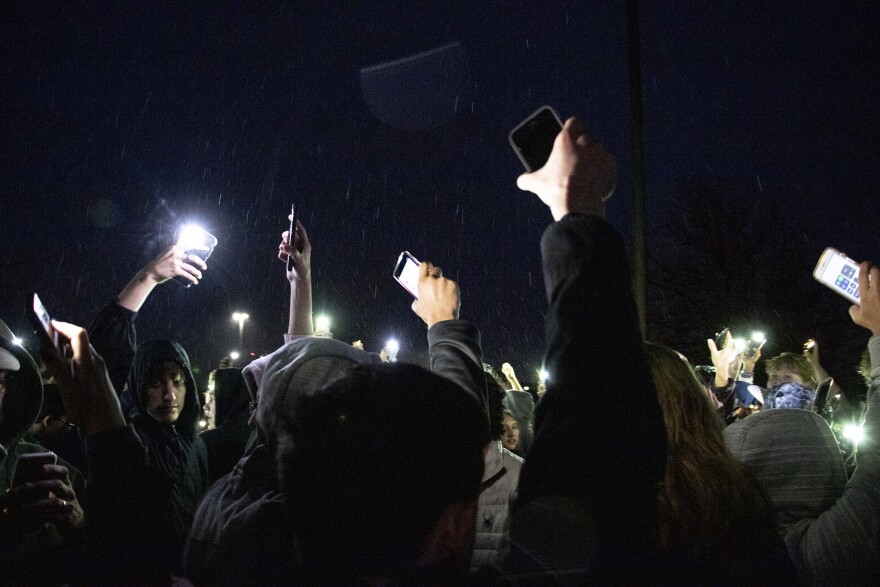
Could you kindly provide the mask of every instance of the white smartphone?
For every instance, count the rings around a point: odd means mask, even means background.
[[[822,254],[813,272],[814,278],[855,304],[860,304],[859,269],[859,264],[834,248],[828,247]]]
[[[396,280],[418,300],[419,261],[411,254],[407,251],[403,251],[398,258],[393,274],[395,280]]]
[[[543,167],[549,158],[556,138],[563,126],[559,116],[553,108],[545,105],[534,112],[512,130],[509,134],[509,141],[513,149],[529,173]]]

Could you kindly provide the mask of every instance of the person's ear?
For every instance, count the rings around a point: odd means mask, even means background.
[[[463,573],[469,568],[475,537],[477,509],[477,500],[466,502],[456,502],[450,505],[441,513],[436,522],[420,558],[422,564],[450,558],[459,562]]]

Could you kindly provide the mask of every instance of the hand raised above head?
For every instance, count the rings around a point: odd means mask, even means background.
[[[178,243],[169,247],[144,267],[141,272],[158,284],[162,283],[176,276],[180,276],[196,285],[202,277],[201,271],[207,269],[207,263],[197,256],[186,252],[193,250],[192,246],[187,249]],[[196,249],[208,251],[208,247],[200,245]]]
[[[418,299],[413,302],[412,307],[413,311],[427,324],[428,328],[432,327],[435,323],[446,320],[458,319],[460,306],[460,292],[456,282],[443,276],[441,269],[428,262],[419,263]]]
[[[66,413],[72,422],[82,427],[86,434],[89,435],[124,427],[125,421],[116,393],[111,382],[103,359],[90,344],[87,331],[79,326],[62,322],[52,321],[52,326],[70,346],[72,350],[72,358],[69,366],[56,352],[48,357],[47,365],[57,381]]]
[[[569,118],[557,136],[549,159],[541,169],[519,176],[517,184],[520,189],[533,192],[549,207],[554,219],[558,221],[568,213],[604,215],[603,202],[611,196],[616,185],[616,159],[602,146],[585,133],[577,119]]]
[[[860,304],[851,306],[849,312],[854,323],[871,331],[874,336],[880,334],[880,268],[871,266],[869,262],[863,262],[860,266],[859,276]]]
[[[310,276],[310,267],[311,247],[307,233],[301,222],[297,221],[294,238],[293,247],[290,243],[290,236],[289,231],[282,232],[282,240],[279,246],[278,256],[279,260],[287,263],[289,257],[293,259],[292,269],[287,272],[288,281],[292,281],[305,278]]]

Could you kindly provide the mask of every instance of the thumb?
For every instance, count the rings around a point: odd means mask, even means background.
[[[517,178],[517,187],[524,191],[529,191],[535,193],[535,189],[534,189],[536,182],[535,171],[530,173],[525,173],[521,175]]]
[[[717,353],[718,351],[715,341],[712,339],[707,339],[707,345],[710,351],[713,355]]]

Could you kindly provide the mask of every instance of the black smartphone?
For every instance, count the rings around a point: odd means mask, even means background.
[[[816,392],[813,404],[813,411],[817,413],[821,414],[825,407],[830,389],[833,384],[833,378],[829,377],[818,384],[815,391]]]
[[[15,487],[23,485],[27,483],[35,483],[47,478],[42,471],[43,465],[53,465],[57,463],[57,456],[51,452],[39,452],[19,455],[15,465],[11,486]],[[48,489],[44,493],[32,494],[36,500],[44,500],[50,497]]]
[[[195,225],[185,225],[180,230],[177,243],[184,246],[187,255],[194,255],[205,261],[209,258],[214,249],[218,243],[218,239],[214,236],[203,229]],[[176,276],[172,278],[186,288],[190,288],[193,283],[181,276]]]
[[[730,327],[725,327],[718,333],[716,333],[715,338],[716,348],[720,350],[723,349],[725,344],[727,335],[730,331]]]
[[[525,167],[527,171],[531,172],[541,168],[545,165],[552,151],[556,137],[562,129],[563,125],[556,111],[552,107],[544,105],[509,132],[509,141],[513,149]]]
[[[289,236],[288,235],[290,248],[296,247],[296,240],[297,214],[296,205],[295,203],[291,205]],[[286,268],[288,272],[293,271],[293,260],[291,256],[288,256]]]
[[[395,266],[393,273],[393,277],[408,291],[418,300],[419,261],[411,254],[407,251],[403,251],[400,255]]]
[[[46,352],[54,348],[62,358],[66,356],[66,346],[62,341],[58,334],[51,325],[51,317],[37,294],[35,292],[32,297],[32,302],[28,309],[27,314],[32,325],[40,342],[41,351]]]

